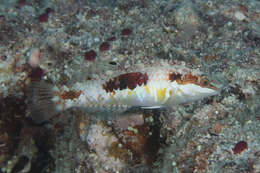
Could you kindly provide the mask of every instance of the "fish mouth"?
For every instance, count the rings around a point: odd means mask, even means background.
[[[223,86],[221,86],[218,84],[212,82],[208,88],[213,89],[216,93],[220,93],[223,88]]]
[[[229,84],[229,81],[223,76],[224,75],[220,73],[216,73],[216,74],[213,75],[215,76],[209,75],[211,76],[207,76],[210,78],[211,82],[210,88],[216,91],[217,93],[218,94],[222,92],[224,91],[222,90],[225,90]]]
[[[204,96],[211,96],[216,95],[220,93],[221,93],[221,92],[224,87],[218,84],[212,82],[211,84],[206,87],[208,90],[200,93]]]

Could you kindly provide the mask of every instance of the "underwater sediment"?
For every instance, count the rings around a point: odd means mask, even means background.
[[[66,173],[105,172],[216,172],[260,172],[260,127],[259,123],[260,119],[260,48],[260,2],[252,0],[246,1],[171,1],[146,1],[128,0],[68,1],[4,0],[0,5],[0,163],[0,173],[37,172],[62,172]],[[83,109],[73,108],[58,113],[46,122],[38,124],[31,120],[29,91],[32,82],[45,82],[59,86],[72,86],[78,82],[93,81],[108,75],[119,76],[108,83],[107,91],[122,87],[134,88],[131,79],[125,81],[126,85],[119,85],[116,79],[122,80],[120,68],[129,68],[136,63],[141,62],[137,69],[143,69],[142,62],[152,64],[157,61],[181,61],[189,64],[189,68],[200,70],[222,86],[219,94],[186,104],[175,105],[166,109],[138,110],[131,111],[119,116],[106,114],[98,115]],[[172,74],[170,79],[184,83],[182,78]],[[67,92],[66,98],[77,97],[71,92]],[[141,84],[145,84],[146,78],[138,78]]]

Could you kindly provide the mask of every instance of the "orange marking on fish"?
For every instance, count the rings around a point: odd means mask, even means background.
[[[78,91],[70,90],[71,91],[66,91],[63,93],[61,94],[63,95],[60,95],[62,99],[67,100],[65,99],[70,99],[71,100],[76,99],[81,95],[82,91]]]

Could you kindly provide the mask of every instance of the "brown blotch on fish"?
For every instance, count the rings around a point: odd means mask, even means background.
[[[169,74],[169,80],[172,82],[176,81],[179,84],[185,85],[188,84],[192,84],[199,85],[199,86],[213,89],[217,90],[217,88],[212,85],[210,81],[206,78],[206,76],[201,75],[197,74],[199,75],[194,75],[191,73],[182,74],[173,72]]]
[[[65,99],[70,99],[71,100],[76,99],[81,95],[82,91],[78,91],[70,90],[71,91],[66,91],[60,95],[62,99],[67,100]]]
[[[122,90],[128,88],[132,90],[133,90],[139,85],[140,87],[143,83],[145,86],[148,80],[148,76],[145,72],[144,74],[140,72],[134,72],[130,73],[122,74],[114,78],[109,80],[109,81],[102,85],[104,90],[105,88],[106,92],[113,92],[113,91],[118,89]]]
[[[169,80],[172,82],[176,81],[179,80],[177,81],[181,80],[182,75],[181,74],[172,72],[172,73],[169,74]]]
[[[194,84],[198,84],[199,78],[200,77],[190,74],[192,73],[188,73],[184,75],[181,81],[182,82],[178,84],[185,84],[183,85],[193,83]]]

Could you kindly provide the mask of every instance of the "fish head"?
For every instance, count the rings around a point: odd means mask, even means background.
[[[190,73],[181,74],[175,73],[170,75],[170,81],[173,81],[172,85],[174,85],[175,93],[176,100],[178,100],[177,103],[184,103],[192,101],[199,100],[205,97],[216,95],[220,92],[221,88],[216,86],[218,85],[214,81],[209,79],[206,75],[203,75],[198,73],[194,73],[188,72]]]

